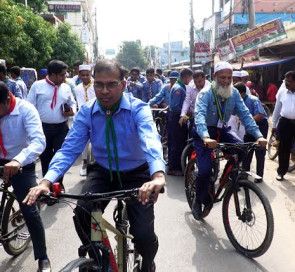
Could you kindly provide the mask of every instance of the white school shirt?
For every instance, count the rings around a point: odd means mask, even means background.
[[[86,97],[85,88],[83,84],[84,83],[79,83],[81,84],[77,85],[75,89],[76,99],[78,106],[79,110],[81,107],[81,106],[90,100],[96,97],[95,94],[93,83],[90,86],[87,90],[87,95],[88,99],[86,102]]]

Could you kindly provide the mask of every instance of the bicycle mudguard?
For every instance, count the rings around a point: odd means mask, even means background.
[[[74,269],[81,268],[91,268],[93,266],[94,262],[94,260],[90,258],[87,258],[81,257],[74,260],[69,263],[63,268],[58,272],[70,272],[74,270]]]

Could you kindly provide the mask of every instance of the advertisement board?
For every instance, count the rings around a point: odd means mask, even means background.
[[[210,44],[207,42],[197,42],[199,43],[195,43],[195,62],[198,63],[207,62],[211,60],[211,55]]]

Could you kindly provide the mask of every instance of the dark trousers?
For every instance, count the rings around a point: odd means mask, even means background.
[[[259,149],[255,150],[256,162],[256,173],[261,177],[263,177],[264,172],[265,158],[266,150],[265,148],[263,149]],[[267,139],[268,129],[268,122],[265,118],[258,123],[258,124],[260,131],[265,139]],[[252,161],[254,150],[249,150],[248,154],[243,163],[243,168],[248,171],[250,170],[250,166]],[[244,137],[244,142],[255,142],[256,138],[250,134],[246,133]]]
[[[280,136],[280,140],[278,150],[278,156],[279,166],[276,172],[280,175],[284,175],[287,173],[289,166],[291,147],[292,149],[292,142],[295,136],[295,120],[291,120],[283,117],[281,117],[279,121],[277,129]]]
[[[157,237],[154,231],[154,205],[151,203],[144,205],[138,202],[127,203],[127,210],[130,223],[130,232],[134,237],[134,241],[137,249],[143,258],[143,267],[142,271],[150,271],[151,266],[158,249],[158,242]],[[102,167],[97,164],[89,165],[87,170],[88,174],[81,193],[90,192],[99,193],[112,191],[121,189],[117,177],[116,172],[113,172],[114,179],[111,183],[109,170]],[[141,187],[144,182],[150,181],[150,177],[148,165],[145,164],[129,172],[120,172],[123,189],[129,189]],[[88,244],[88,241],[83,234],[84,232],[90,240],[90,216],[77,205],[75,218],[74,219],[76,230],[83,244]],[[79,200],[77,204],[90,211],[92,208],[92,203]],[[104,210],[108,203],[106,201],[101,203],[101,209]]]
[[[16,175],[11,178],[11,183],[18,201],[30,234],[33,243],[34,253],[35,259],[43,258],[47,256],[46,254],[46,250],[45,233],[42,221],[36,204],[29,206],[22,204],[22,202],[28,193],[30,188],[37,186],[36,180],[35,169],[35,163],[29,165],[22,168],[22,172]]]
[[[196,178],[196,196],[197,200],[204,204],[206,204],[208,200],[208,196],[210,181],[211,170],[212,164],[211,155],[212,149],[205,148],[203,140],[199,136],[196,132],[193,133],[194,139],[194,145],[196,150],[197,156],[197,160],[198,172]],[[215,127],[208,127],[208,131],[211,139],[215,139],[215,140],[219,137],[219,142],[237,143],[242,141],[238,138],[227,129],[218,129]]]
[[[180,113],[178,113],[170,112],[168,119],[168,166],[170,171],[181,171],[181,155],[184,148],[185,148],[188,131],[188,129],[186,125],[181,126],[179,125]]]
[[[42,123],[43,129],[46,139],[46,147],[44,151],[40,156],[43,177],[45,176],[48,170],[50,162],[52,159],[55,153],[60,149],[69,130],[67,122],[62,122],[64,123],[56,124],[52,124]],[[56,182],[61,182],[63,181],[63,177],[62,177]]]

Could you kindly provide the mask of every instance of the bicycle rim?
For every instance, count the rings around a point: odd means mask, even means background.
[[[196,163],[196,159],[190,159],[188,163],[185,170],[185,190],[187,201],[189,205],[190,208],[192,208],[192,203],[194,199],[196,194],[196,190],[195,183],[197,172],[198,172]]]
[[[272,134],[269,140],[267,149],[268,153],[268,155],[269,159],[273,160],[277,157],[278,153],[278,148],[273,146],[273,142],[276,140],[275,135]]]
[[[248,257],[253,258],[261,256],[267,251],[271,244],[273,238],[274,226],[273,215],[270,204],[268,200],[257,185],[247,180],[240,180],[238,183],[238,189],[236,193],[230,188],[224,197],[222,210],[223,216],[223,221],[227,235],[231,243],[239,252]],[[240,211],[241,215],[237,215],[238,206]]]
[[[30,241],[30,235],[28,229],[26,225],[18,203],[14,197],[10,197],[8,201],[4,210],[2,225],[3,230],[2,235],[3,237],[8,238],[7,242],[4,242],[3,245],[4,250],[9,254],[13,256],[16,256],[22,253],[27,247]]]
[[[193,143],[191,143],[187,145],[186,146],[183,151],[181,155],[181,165],[182,171],[184,174],[187,165],[190,159],[190,157],[191,155],[194,150],[194,148]]]

